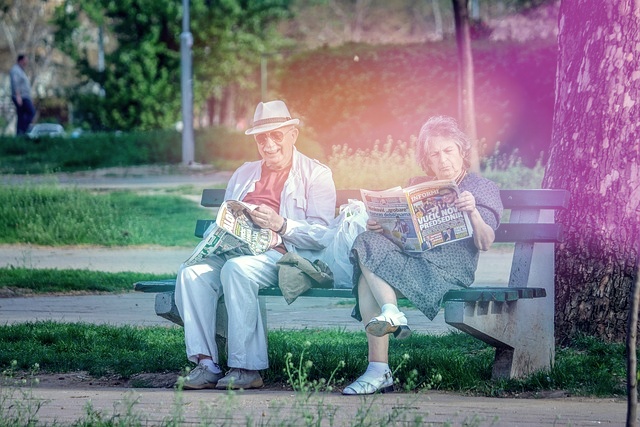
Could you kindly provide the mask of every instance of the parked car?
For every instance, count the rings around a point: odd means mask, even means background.
[[[66,136],[65,130],[60,124],[50,123],[40,123],[32,126],[30,130],[27,132],[27,136],[32,139],[35,139],[43,137],[61,137]]]

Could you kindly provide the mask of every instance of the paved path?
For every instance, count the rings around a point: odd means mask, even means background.
[[[134,402],[129,420],[141,419],[141,425],[173,425],[166,420],[176,420],[176,414],[182,414],[182,425],[282,425],[293,426],[316,425],[313,420],[323,420],[316,424],[325,426],[376,425],[391,425],[529,427],[550,426],[625,426],[625,403],[619,399],[559,398],[525,399],[474,397],[434,392],[415,394],[391,394],[362,397],[344,397],[335,392],[323,394],[307,400],[305,395],[279,390],[253,390],[229,395],[223,391],[192,391],[179,394],[167,389],[133,389],[115,388],[97,389],[75,388],[39,388],[34,390],[34,397],[46,402],[38,414],[40,421],[64,423],[68,424],[79,419],[87,419],[85,406],[90,402],[93,410],[101,412],[104,419],[110,419],[115,413],[122,416],[112,419],[125,425],[127,404]],[[332,423],[329,414],[333,414]]]
[[[0,184],[9,185],[42,183],[55,184],[60,186],[97,189],[148,189],[171,188],[182,186],[191,185],[200,187],[218,185],[224,186],[231,176],[231,172],[223,171],[214,171],[209,168],[194,167],[189,169],[173,166],[131,166],[133,167],[110,168],[92,171],[69,173],[63,173],[39,175],[16,175],[10,174],[0,175]]]

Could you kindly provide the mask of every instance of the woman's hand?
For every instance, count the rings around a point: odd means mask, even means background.
[[[367,230],[370,231],[381,233],[383,232],[383,228],[382,227],[379,223],[374,220],[370,219],[368,219],[367,222]]]
[[[495,239],[495,232],[490,226],[485,223],[480,213],[477,209],[475,197],[469,191],[465,191],[460,194],[455,202],[455,205],[459,211],[467,212],[473,231],[473,237],[475,246],[481,251],[485,251],[489,249]]]
[[[249,213],[254,223],[258,226],[262,228],[270,229],[274,231],[280,230],[284,223],[284,218],[280,216],[277,212],[270,207],[264,204],[261,204],[255,209]]]
[[[465,191],[460,193],[458,197],[454,203],[457,209],[464,212],[471,213],[476,209],[476,204],[475,197],[469,191]]]

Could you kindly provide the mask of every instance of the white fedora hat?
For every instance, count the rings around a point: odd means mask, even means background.
[[[245,135],[251,135],[266,132],[290,125],[295,125],[299,124],[299,119],[292,119],[288,109],[284,102],[280,100],[273,100],[275,101],[261,102],[257,105],[252,123],[252,127],[245,131]]]

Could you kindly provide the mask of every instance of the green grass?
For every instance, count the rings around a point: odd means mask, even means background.
[[[114,191],[106,193],[95,193],[81,189],[66,189],[53,185],[18,185],[0,187],[0,243],[25,243],[50,246],[69,245],[84,245],[118,246],[137,245],[193,246],[195,241],[193,235],[196,219],[212,216],[212,211],[200,207],[197,203],[177,195],[141,195],[131,191]]]
[[[115,293],[128,292],[132,291],[132,284],[139,281],[168,279],[173,277],[154,274],[125,272],[113,273],[108,273],[84,270],[34,269],[9,267],[11,268],[0,268],[0,289],[12,289],[17,294],[31,293],[36,294],[60,293],[95,292]]]
[[[620,396],[625,394],[625,353],[623,344],[605,344],[591,338],[581,338],[570,347],[558,349],[555,366],[550,372],[542,372],[522,380],[491,380],[492,348],[466,334],[456,333],[440,336],[429,336],[416,333],[405,341],[393,341],[390,347],[390,364],[401,386],[407,386],[413,391],[429,389],[493,396],[505,396],[554,390],[562,390],[575,395],[596,396]],[[57,323],[48,321],[0,326],[0,371],[9,367],[13,360],[17,361],[17,368],[26,371],[37,362],[41,371],[59,373],[78,371],[86,371],[93,376],[118,375],[125,379],[139,373],[175,372],[176,377],[188,364],[184,355],[183,332],[181,328],[94,325],[78,323]],[[268,333],[270,368],[263,373],[267,386],[286,384],[288,379],[285,370],[287,360],[298,361],[302,355],[305,363],[309,360],[308,381],[328,379],[334,371],[335,384],[340,387],[350,382],[366,369],[366,340],[364,332],[349,332],[338,330],[313,330],[291,331],[273,330]]]

